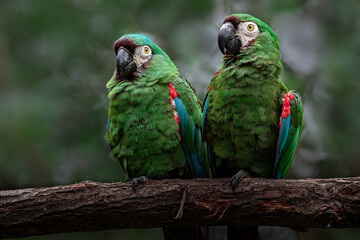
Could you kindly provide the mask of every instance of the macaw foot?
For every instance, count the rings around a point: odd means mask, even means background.
[[[251,175],[246,170],[242,169],[240,170],[239,170],[236,174],[232,176],[230,183],[230,185],[232,188],[233,193],[235,194],[235,190],[238,184],[243,178],[247,177],[251,177]]]
[[[132,179],[132,189],[135,193],[136,191],[135,186],[140,183],[143,183],[147,181],[149,179],[145,176],[140,176],[140,177]]]

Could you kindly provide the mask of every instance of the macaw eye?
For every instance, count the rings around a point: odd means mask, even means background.
[[[151,54],[151,50],[150,47],[146,46],[143,47],[143,52],[146,56],[147,55]]]
[[[247,27],[248,32],[249,31],[253,31],[254,29],[254,25],[252,24],[248,24]]]

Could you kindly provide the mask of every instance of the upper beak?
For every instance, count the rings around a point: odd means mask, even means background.
[[[136,70],[137,68],[136,64],[133,60],[133,58],[130,52],[126,49],[122,47],[118,50],[118,51],[116,59],[116,63],[117,73],[120,79],[132,80],[133,74]]]
[[[239,54],[240,53],[240,49],[242,45],[241,42],[236,35],[236,31],[234,27],[230,22],[227,22],[222,25],[218,34],[218,44],[220,49],[223,54],[230,53],[230,54],[235,56]]]

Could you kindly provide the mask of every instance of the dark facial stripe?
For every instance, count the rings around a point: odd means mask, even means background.
[[[115,42],[113,48],[116,55],[117,53],[119,48],[122,47],[126,48],[131,54],[134,54],[135,50],[135,49],[137,46],[137,45],[134,40],[124,38],[126,39],[120,39]]]
[[[223,24],[227,22],[229,22],[233,25],[236,30],[238,26],[241,21],[240,19],[234,16],[229,16],[231,17],[227,17],[224,21]]]

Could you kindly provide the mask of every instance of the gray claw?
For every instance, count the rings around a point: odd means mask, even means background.
[[[149,179],[145,176],[140,176],[140,177],[132,179],[132,189],[135,193],[136,191],[135,186],[140,183],[143,183],[147,181]]]
[[[230,185],[232,188],[233,193],[235,194],[235,190],[238,184],[243,178],[247,177],[251,177],[251,175],[246,170],[242,169],[240,170],[239,170],[236,174],[232,176],[230,183]]]

